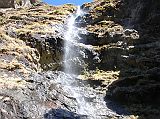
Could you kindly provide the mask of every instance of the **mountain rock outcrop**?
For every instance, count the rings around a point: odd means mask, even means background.
[[[86,29],[87,33],[79,33],[81,40],[73,48],[84,62],[85,67],[78,73],[82,73],[77,78],[79,84],[76,83],[72,84],[79,88],[80,92],[87,91],[91,89],[95,90],[97,95],[106,95],[106,105],[111,108],[106,115],[102,115],[101,119],[108,114],[107,118],[124,119],[134,119],[138,118],[143,119],[159,119],[160,115],[160,79],[160,12],[160,4],[159,0],[152,0],[148,1],[144,0],[94,0],[93,2],[84,4],[81,7],[86,13],[76,19],[76,25],[80,28]],[[13,117],[13,119],[31,119],[35,118],[39,119],[43,118],[48,119],[58,119],[62,118],[77,119],[87,119],[86,115],[82,115],[74,113],[78,106],[75,98],[70,91],[65,90],[64,86],[56,80],[62,80],[64,76],[67,80],[72,80],[73,77],[65,74],[62,69],[64,49],[64,35],[66,28],[66,20],[72,12],[73,14],[77,7],[70,4],[59,6],[51,6],[44,3],[33,4],[38,1],[32,0],[0,0],[0,8],[16,8],[21,7],[21,9],[0,9],[0,118],[9,119]],[[116,102],[110,107],[108,100],[111,100],[119,103],[127,109],[129,113],[123,113],[127,111],[121,111],[118,116],[111,113],[111,109],[118,112],[115,108]],[[91,94],[91,97],[94,92],[88,92],[87,95]],[[77,52],[77,47],[83,52]],[[93,100],[92,98],[86,97],[87,100]],[[136,115],[134,116],[123,116],[128,115]],[[78,67],[78,64],[73,65]],[[93,102],[95,105],[97,102]]]
[[[59,83],[50,83],[51,80],[54,77],[57,81],[56,75],[59,74],[65,75],[64,73],[52,72],[47,72],[43,74],[39,74],[44,70],[53,70],[60,66],[60,59],[62,56],[63,51],[62,44],[63,46],[61,30],[64,26],[62,25],[67,18],[69,14],[73,12],[76,8],[75,6],[70,4],[57,7],[55,6],[50,6],[41,2],[40,4],[35,5],[28,8],[14,9],[0,9],[1,16],[0,17],[0,76],[0,118],[5,119],[22,119],[26,118],[31,119],[35,118],[43,119],[41,118],[49,119],[51,111],[55,114],[53,118],[62,118],[74,116],[77,118],[80,116],[71,112],[73,108],[76,104],[75,100],[71,97],[67,97],[67,93],[62,91],[63,89],[57,87]],[[55,98],[51,93],[51,97],[45,93],[49,91],[54,94]],[[56,109],[66,114],[60,116]],[[56,74],[52,78],[50,74]],[[48,76],[42,76],[48,73]],[[72,107],[68,107],[68,105],[72,105]]]
[[[129,109],[134,112],[142,118],[148,119],[153,118],[159,118],[160,116],[158,105],[160,100],[160,95],[159,97],[160,89],[160,82],[159,78],[160,74],[160,64],[159,60],[160,54],[159,55],[160,43],[160,21],[159,23],[160,15],[160,7],[159,9],[160,2],[158,1],[132,0],[134,1],[124,0],[114,0],[108,1],[104,0],[98,1],[100,0],[85,4],[81,7],[88,12],[85,17],[84,15],[81,21],[87,21],[80,25],[86,28],[89,32],[86,36],[82,36],[86,40],[82,42],[84,42],[95,46],[100,55],[100,62],[94,66],[102,70],[111,70],[120,71],[119,75],[119,79],[111,84],[108,89],[106,98],[108,97],[114,100],[122,103],[128,106]],[[93,62],[89,65],[91,65],[95,62]]]
[[[24,7],[31,7],[31,5],[37,2],[39,2],[39,0],[1,0],[0,3],[0,8],[11,8]]]

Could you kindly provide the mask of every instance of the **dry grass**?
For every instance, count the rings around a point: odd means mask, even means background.
[[[39,62],[40,58],[39,54],[35,48],[32,48],[26,45],[26,44],[23,40],[16,38],[21,34],[28,34],[26,33],[37,34],[37,33],[42,36],[46,34],[55,34],[56,30],[54,29],[53,29],[52,25],[56,24],[60,24],[64,22],[68,16],[68,14],[75,12],[76,6],[68,4],[65,5],[59,6],[42,5],[40,6],[34,6],[30,8],[26,8],[7,10],[3,13],[3,17],[0,17],[0,25],[1,26],[0,31],[0,71],[4,71],[7,75],[8,73],[6,72],[9,72],[16,75],[17,76],[22,76],[27,77],[31,73],[36,72],[41,70],[39,66]],[[17,37],[6,34],[6,31],[7,32],[11,33],[15,33]],[[16,0],[18,3],[22,0]],[[6,24],[1,24],[3,22]],[[12,78],[12,76],[9,77]]]
[[[0,76],[0,88],[4,88],[3,87],[10,89],[21,88],[25,88],[25,86],[26,82],[20,78],[14,78],[10,77],[8,78]]]
[[[0,45],[1,45],[0,50],[0,69],[4,69],[10,71],[18,70],[19,72],[25,75],[29,74],[30,72],[29,67],[35,69],[37,68],[35,67],[31,67],[33,63],[38,63],[39,59],[35,54],[36,50],[27,46],[26,45],[23,41],[18,39],[12,38],[5,34],[6,33],[1,32],[0,35],[0,40],[2,43]],[[21,61],[26,61],[28,62],[28,66],[24,65],[26,64]]]
[[[31,33],[32,34],[36,33],[47,34],[45,33],[50,34],[56,34],[56,33],[55,29],[54,29],[48,25],[48,23],[45,24],[36,22],[36,23],[31,24],[29,25],[25,25],[23,28],[17,29],[14,31],[18,34],[22,34]],[[53,24],[54,24],[54,22],[50,22]]]
[[[113,82],[119,79],[119,75],[120,71],[105,71],[96,69],[98,70],[94,71],[88,71],[90,72],[87,71],[83,73],[83,74],[78,76],[79,79],[89,81],[98,81],[102,83],[103,84],[99,84],[107,87],[108,86]],[[104,91],[106,91],[106,88],[104,88]]]
[[[78,76],[79,79],[86,80],[99,80],[103,81],[103,83],[108,85],[109,84],[114,81],[119,79],[119,75],[120,71],[105,71],[97,69],[96,71],[92,71],[92,72],[87,71],[83,72],[83,74]]]

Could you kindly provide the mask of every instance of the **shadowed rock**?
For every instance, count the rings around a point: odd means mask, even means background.
[[[75,113],[71,112],[61,109],[53,109],[49,111],[45,114],[44,113],[44,118],[47,119],[87,119],[87,117],[82,115],[79,115]]]
[[[160,10],[158,6],[160,5],[159,0],[155,1],[135,0],[131,1],[125,0],[115,0],[111,1],[96,1],[89,3],[83,5],[83,9],[88,10],[88,14],[80,19],[82,19],[88,23],[80,25],[88,30],[89,34],[81,36],[85,38],[85,43],[94,45],[99,46],[99,50],[97,50],[99,53],[101,62],[96,64],[99,69],[106,70],[120,70],[119,78],[120,79],[112,83],[109,87],[107,92],[107,96],[116,101],[122,103],[127,106],[130,111],[138,115],[143,118],[147,119],[152,118],[158,118],[160,114],[159,113],[159,108],[155,105],[159,105],[159,96],[160,90],[159,75],[159,71],[160,65],[159,61],[160,53],[159,55],[160,47],[160,34],[159,36],[160,29],[160,25],[158,21],[160,17],[159,14]]]
[[[14,8],[14,0],[1,0],[0,3],[0,8]]]

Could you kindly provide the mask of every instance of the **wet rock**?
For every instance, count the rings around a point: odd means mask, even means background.
[[[110,98],[122,103],[128,107],[132,112],[139,115],[144,118],[148,118],[154,116],[154,118],[158,118],[155,116],[160,114],[157,113],[159,109],[154,105],[159,104],[159,95],[158,97],[159,89],[159,48],[159,40],[160,36],[157,34],[160,30],[159,27],[159,23],[157,22],[160,10],[158,6],[160,1],[151,1],[145,2],[144,0],[136,1],[138,0],[131,1],[123,0],[119,1],[116,0],[112,1],[95,1],[89,4],[84,4],[83,7],[84,11],[86,7],[88,12],[84,18],[80,18],[88,23],[80,25],[85,28],[89,31],[87,35],[82,36],[87,44],[91,44],[98,47],[96,51],[100,54],[99,58],[101,62],[94,65],[103,70],[119,70],[120,72],[119,79],[111,84],[108,89],[107,94]],[[151,114],[147,115],[147,109],[151,111],[157,110]],[[136,104],[143,108],[137,109],[139,108],[134,109]],[[149,20],[152,18],[153,22]]]
[[[62,109],[54,109],[56,110],[53,109],[51,110],[43,116],[45,117],[43,118],[48,119],[54,119],[52,118],[57,119],[64,119],[62,118],[69,119],[87,119],[87,117],[86,117],[82,115],[83,116],[67,111],[66,111]]]
[[[1,116],[7,118],[7,115],[14,116],[18,118],[25,118],[34,119],[32,118],[59,119],[63,118],[72,119],[95,119],[105,119],[106,117],[110,118],[111,117],[123,117],[122,115],[117,114],[111,110],[107,108],[105,104],[102,99],[103,99],[104,94],[101,93],[97,90],[95,90],[91,87],[83,84],[79,86],[80,81],[62,72],[54,72],[48,71],[50,72],[37,73],[33,74],[29,79],[25,81],[20,80],[11,79],[4,81],[4,79],[0,79],[1,85],[0,89],[0,94],[3,96],[1,100],[1,104],[4,105],[8,105],[6,106],[1,106],[0,109],[2,112]],[[11,106],[13,106],[13,110],[10,106],[9,108],[10,103],[6,103],[6,100],[11,102]],[[13,113],[5,115],[5,110]],[[83,104],[87,101],[86,106],[88,107],[83,107],[84,105]],[[84,108],[87,111],[82,111],[80,110]],[[92,105],[96,105],[94,109]],[[97,109],[101,109],[101,111],[97,111]],[[87,100],[85,102],[82,102],[83,101],[83,100]],[[75,96],[80,96],[79,98]],[[93,114],[92,112],[94,112],[94,116]],[[81,101],[81,103],[78,101]],[[76,90],[71,90],[74,89]],[[89,110],[87,109],[90,108]]]

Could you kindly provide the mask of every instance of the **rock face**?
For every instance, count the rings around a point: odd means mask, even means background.
[[[33,7],[29,9],[28,8],[26,13],[25,9],[17,10],[12,10],[6,11],[6,13],[1,17],[4,17],[4,21],[2,21],[3,28],[1,29],[5,29],[5,32],[11,37],[17,39],[17,38],[22,40],[29,46],[37,49],[40,55],[40,60],[41,68],[46,70],[51,69],[58,69],[61,67],[60,64],[62,58],[63,48],[63,40],[62,42],[63,36],[63,31],[64,27],[63,23],[67,17],[67,15],[74,11],[75,7],[76,6],[70,5],[65,5],[58,7],[57,7],[46,5],[42,3],[42,5],[33,6]],[[6,22],[10,22],[8,23],[6,25]]]
[[[37,0],[1,0],[0,3],[0,8],[10,8],[23,7],[29,7],[33,4],[39,1]]]
[[[98,48],[94,49],[100,54],[100,62],[94,65],[98,68],[104,70],[116,70],[120,71],[119,79],[111,84],[108,89],[107,93],[107,97],[122,103],[128,106],[130,110],[146,119],[149,118],[160,118],[159,109],[156,105],[159,105],[160,95],[159,97],[160,89],[160,82],[159,78],[160,66],[159,58],[160,56],[159,52],[160,48],[160,34],[160,21],[159,23],[160,15],[159,17],[160,7],[159,9],[160,1],[153,1],[135,0],[131,1],[125,0],[119,0],[107,1],[101,0],[103,1],[95,1],[91,3],[84,4],[82,7],[84,10],[89,11],[81,20],[87,22],[80,25],[84,28],[85,26],[89,33],[87,35],[83,36],[85,40],[84,43],[91,44]],[[158,111],[151,111],[156,110]]]
[[[64,118],[80,119],[81,115],[75,114],[73,113],[77,104],[77,103],[71,96],[70,98],[68,93],[61,88],[60,84],[56,83],[56,81],[61,74],[61,78],[62,77],[66,74],[60,72],[46,72],[43,74],[38,74],[36,73],[30,77],[28,81],[24,81],[20,79],[4,79],[0,78],[1,85],[0,90],[1,88],[0,95],[0,105],[1,103],[0,112],[1,112],[0,117],[3,119],[9,119],[13,117],[13,119],[22,119],[26,118],[31,119],[35,118],[38,119],[44,119],[42,118],[48,119],[53,118],[51,119]],[[6,80],[5,82],[2,80]]]
[[[0,3],[0,8],[14,8],[14,0],[1,0]]]
[[[125,105],[130,112],[130,114],[137,115],[141,118],[148,119],[159,119],[160,115],[160,111],[159,107],[160,101],[160,82],[159,78],[160,74],[160,56],[159,52],[160,48],[160,2],[157,0],[153,1],[137,0],[97,0],[85,4],[80,7],[86,12],[86,14],[76,19],[78,28],[79,27],[87,30],[87,34],[80,33],[81,41],[73,47],[74,51],[80,54],[80,58],[84,60],[85,68],[82,75],[79,76],[79,85],[74,82],[72,83],[79,88],[79,92],[83,92],[86,97],[93,105],[99,104],[97,100],[94,102],[94,98],[89,96],[95,94],[99,96],[104,95],[107,91],[106,100],[106,106],[109,104],[108,99],[111,99],[124,105]],[[76,7],[70,4],[59,6],[50,6],[43,3],[38,4],[25,9],[0,9],[0,81],[0,118],[8,119],[12,117],[16,119],[22,119],[26,118],[30,119],[34,118],[57,119],[65,118],[74,119],[87,119],[87,115],[82,115],[75,113],[76,108],[78,107],[76,99],[71,95],[71,91],[67,92],[65,86],[56,80],[62,80],[63,75],[70,80],[72,80],[72,78],[62,72],[52,71],[61,69],[63,63],[64,41],[65,22],[69,14],[74,12]],[[110,110],[106,107],[102,106],[106,115],[101,115],[99,119],[114,118],[124,118],[123,111],[118,115],[112,112],[114,106],[108,106],[112,109]],[[7,8],[15,7],[15,1],[0,1],[0,7]],[[19,1],[18,5],[23,6],[35,3],[35,0],[30,1]],[[78,47],[83,52],[77,52]],[[84,86],[82,82],[89,84]],[[97,111],[98,115],[101,111]],[[99,91],[96,93],[93,91]]]
[[[30,46],[26,46],[26,44],[22,41],[21,40],[12,38],[6,35],[2,32],[1,33],[1,41],[0,46],[1,44],[0,53],[0,72],[1,77],[10,77],[15,78],[20,77],[18,78],[24,79],[30,75],[30,74],[35,72],[40,71],[39,64],[39,54],[37,50],[29,47]]]
[[[2,20],[0,22],[1,29],[0,30],[0,94],[0,118],[5,119],[22,119],[26,118],[30,119],[37,118],[43,119],[42,118],[50,119],[50,113],[53,112],[53,118],[80,118],[81,115],[75,114],[73,113],[74,109],[73,107],[76,105],[75,99],[67,97],[68,94],[62,93],[62,89],[57,87],[54,83],[50,83],[50,79],[54,78],[57,79],[56,74],[51,78],[50,72],[49,75],[42,76],[49,73],[39,74],[37,73],[40,72],[44,69],[44,70],[48,70],[57,69],[54,67],[60,66],[60,58],[62,57],[63,49],[62,35],[59,31],[63,28],[63,23],[68,16],[68,14],[72,13],[76,7],[72,5],[64,5],[59,7],[51,6],[42,3],[26,9],[0,9],[1,13]],[[52,94],[46,94],[49,90],[57,97],[55,99]],[[47,82],[48,76],[50,77]],[[57,88],[59,90],[53,90]],[[56,100],[60,100],[57,103]],[[57,112],[57,110],[60,111],[62,112]],[[60,114],[63,112],[64,115]],[[62,94],[64,96],[59,96]],[[71,107],[67,107],[70,105]]]

